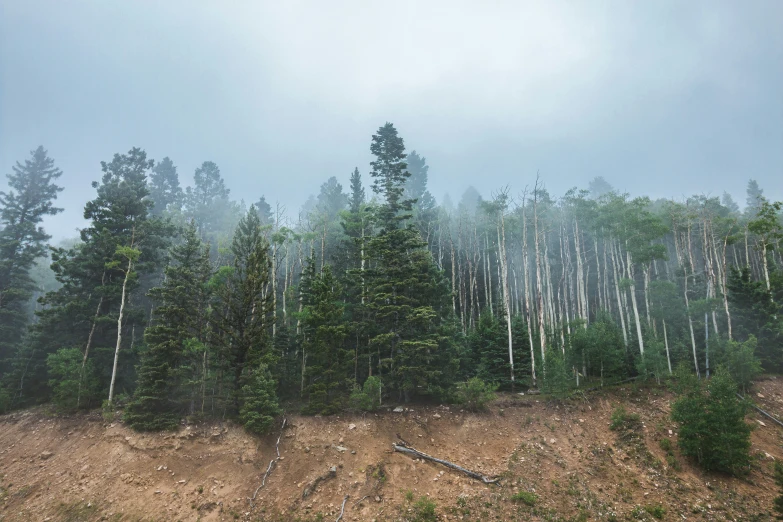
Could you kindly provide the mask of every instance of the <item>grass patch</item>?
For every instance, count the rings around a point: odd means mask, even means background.
[[[511,499],[516,502],[520,502],[532,507],[536,504],[538,500],[538,496],[534,493],[526,491],[520,491],[512,495]]]

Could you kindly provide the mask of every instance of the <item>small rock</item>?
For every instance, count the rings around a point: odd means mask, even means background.
[[[400,406],[394,408],[393,412],[397,413],[401,413],[404,412],[404,408]]]
[[[760,394],[762,393],[757,393],[757,397],[760,398],[765,398],[764,395]]]
[[[550,440],[550,444],[552,444],[556,443],[556,439],[552,438]]]
[[[356,425],[352,423],[351,424],[350,423],[348,427],[349,429],[350,430],[354,430],[356,427]]]
[[[304,449],[305,453],[309,453],[310,452],[310,448],[309,447],[305,447]]]
[[[54,453],[50,451],[43,451],[39,456],[40,459],[42,460],[46,460],[50,458],[54,455]]]
[[[159,490],[157,490],[153,493],[156,494],[160,494],[163,493]]]
[[[434,418],[438,419],[442,417],[437,413],[436,412],[433,416],[433,418]]]
[[[375,501],[377,502],[381,502],[381,498],[380,497],[376,495],[375,497]]]
[[[335,446],[335,448],[338,452],[343,453],[348,449],[342,446]]]
[[[762,426],[766,426],[766,424],[762,421],[758,419],[755,420]]]

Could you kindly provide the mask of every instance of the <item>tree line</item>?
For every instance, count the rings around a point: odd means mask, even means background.
[[[742,386],[761,368],[779,372],[783,366],[783,276],[781,203],[768,201],[755,181],[749,181],[744,211],[725,192],[722,198],[698,195],[679,201],[630,198],[596,177],[585,191],[576,188],[554,198],[538,178],[517,192],[502,186],[485,199],[471,187],[455,205],[447,196],[438,204],[428,189],[429,167],[421,154],[408,152],[394,125],[387,123],[372,136],[369,181],[355,168],[345,190],[336,177],[329,178],[294,217],[262,196],[250,206],[233,200],[216,163],[206,161],[195,171],[193,187],[181,188],[175,164],[168,157],[155,163],[138,147],[101,164],[102,176],[83,212],[88,223],[77,240],[51,248],[40,222],[61,210],[55,206],[61,172],[41,146],[8,174],[10,190],[0,196],[0,410],[51,401],[64,410],[123,407],[126,420],[139,429],[173,428],[184,416],[235,418],[252,430],[264,432],[283,407],[325,415],[348,408],[371,409],[385,402],[452,401],[471,393],[466,382],[509,390],[536,389],[562,395],[577,387],[602,385],[638,376],[662,379],[684,363],[698,379],[724,366]]]

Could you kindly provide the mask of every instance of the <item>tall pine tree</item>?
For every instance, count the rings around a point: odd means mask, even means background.
[[[204,245],[198,237],[195,224],[190,223],[185,230],[183,242],[171,249],[169,265],[165,269],[165,278],[160,286],[148,292],[158,307],[154,308],[153,323],[145,332],[145,340],[149,349],[143,354],[138,372],[138,384],[133,400],[126,409],[125,419],[133,428],[141,430],[155,430],[171,428],[177,425],[181,415],[203,412],[205,399],[204,394],[208,352],[203,348],[200,355],[189,349],[194,346],[205,347],[207,340],[207,329],[210,293],[208,285],[212,272],[209,260],[209,247]]]
[[[7,361],[25,333],[27,319],[27,303],[31,296],[34,284],[30,276],[30,271],[36,259],[45,255],[46,242],[50,237],[39,224],[45,216],[59,213],[62,209],[52,206],[62,188],[53,183],[63,174],[40,145],[23,164],[17,162],[8,178],[9,192],[0,192],[0,374],[5,374]]]

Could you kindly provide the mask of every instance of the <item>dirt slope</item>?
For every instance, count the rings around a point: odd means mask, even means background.
[[[416,407],[400,413],[385,410],[376,414],[322,418],[290,416],[279,445],[281,458],[251,505],[250,501],[275,453],[276,433],[260,440],[229,424],[186,426],[172,434],[138,434],[117,423],[105,423],[98,415],[57,417],[38,409],[0,417],[0,521],[183,520],[337,520],[344,497],[348,495],[343,520],[415,520],[423,497],[435,502],[438,520],[653,520],[652,512],[666,520],[766,520],[776,493],[772,477],[772,460],[782,458],[783,429],[761,417],[748,417],[759,428],[753,433],[754,471],[744,480],[702,473],[675,452],[668,460],[659,440],[677,438],[668,416],[671,396],[662,389],[624,387],[558,405],[534,396],[503,396],[484,414],[470,414],[453,407]],[[501,476],[500,485],[486,485],[433,463],[417,461],[390,449],[398,434],[417,449],[488,475]],[[783,416],[783,380],[769,379],[757,384],[753,397],[764,409]],[[619,403],[642,417],[636,430],[619,434],[608,429],[611,412]],[[535,493],[514,500],[519,492]]]

